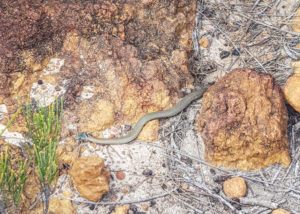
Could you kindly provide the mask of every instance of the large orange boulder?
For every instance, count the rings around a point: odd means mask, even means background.
[[[202,108],[197,123],[199,131],[203,138],[205,146],[205,159],[214,165],[245,170],[250,170],[259,169],[277,163],[287,166],[290,164],[290,157],[288,149],[287,126],[287,112],[282,93],[280,88],[269,74],[261,74],[249,69],[235,69],[210,87],[203,96]]]

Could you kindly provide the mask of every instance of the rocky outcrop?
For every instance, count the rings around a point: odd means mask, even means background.
[[[290,163],[290,158],[288,149],[287,128],[287,112],[282,94],[280,88],[271,76],[266,74],[259,74],[252,70],[246,69],[237,69],[232,71],[209,88],[203,96],[202,108],[197,121],[198,129],[202,136],[205,144],[205,159],[215,165],[246,170],[257,169],[268,166],[275,163],[280,163],[287,167]]]
[[[137,0],[123,1],[79,2],[51,1],[35,3],[21,0],[13,2],[5,0],[0,21],[0,75],[4,76],[0,79],[0,101],[3,99],[1,95],[6,96],[13,94],[28,96],[33,82],[36,86],[39,79],[41,84],[36,87],[59,94],[64,93],[67,110],[71,110],[73,115],[78,116],[78,131],[92,132],[99,137],[101,131],[114,125],[135,123],[139,117],[149,112],[162,110],[174,104],[179,96],[179,90],[184,87],[192,87],[193,79],[189,72],[189,59],[191,55],[192,43],[191,37],[193,28],[196,8],[196,1],[189,0],[168,2],[162,1],[141,1]],[[140,135],[140,140],[157,140],[158,121],[153,121],[146,126]],[[82,99],[84,91],[87,87],[92,88],[93,96],[86,100]],[[47,72],[54,62],[63,62],[53,66],[59,73]],[[89,109],[100,109],[94,112]],[[46,100],[52,100],[48,96]]]

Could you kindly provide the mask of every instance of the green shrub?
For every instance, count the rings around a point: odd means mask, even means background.
[[[13,202],[14,207],[18,207],[20,203],[22,194],[24,187],[26,179],[26,174],[27,166],[26,161],[20,160],[13,164],[12,163],[7,149],[0,155],[0,189],[6,203]]]

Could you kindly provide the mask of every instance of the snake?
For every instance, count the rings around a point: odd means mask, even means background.
[[[113,145],[126,144],[131,142],[136,139],[143,128],[147,123],[153,120],[158,119],[167,118],[175,116],[181,112],[194,101],[202,97],[204,92],[205,92],[205,87],[201,87],[203,88],[198,89],[191,93],[183,97],[175,106],[163,111],[153,112],[146,114],[137,121],[137,122],[129,132],[128,134],[122,137],[116,138],[96,138],[86,133],[80,133],[76,136],[76,140],[83,141],[87,141],[103,145]]]

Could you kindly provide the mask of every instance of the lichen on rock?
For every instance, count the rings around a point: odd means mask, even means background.
[[[287,112],[282,93],[279,87],[271,76],[266,74],[259,74],[252,70],[246,69],[235,69],[218,81],[207,90],[203,97],[202,106],[197,123],[199,131],[203,138],[205,146],[205,159],[215,165],[246,170],[259,169],[277,163],[287,166],[290,164],[290,157],[288,149],[287,126]]]

